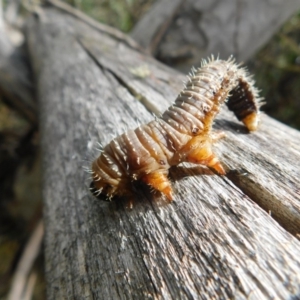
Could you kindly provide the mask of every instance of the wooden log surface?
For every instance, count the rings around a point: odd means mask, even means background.
[[[133,49],[125,43],[59,10],[48,8],[31,18],[27,24],[26,33],[37,84],[40,112],[43,159],[43,187],[44,203],[47,294],[49,299],[269,299],[287,299],[300,297],[300,242],[295,236],[300,232],[300,170],[299,166],[300,150],[300,133],[262,114],[261,126],[257,132],[248,134],[239,122],[224,109],[215,122],[215,128],[225,130],[227,137],[215,145],[215,149],[229,171],[227,176],[222,177],[198,166],[185,164],[171,170],[170,175],[175,191],[175,201],[171,204],[165,204],[145,188],[138,189],[133,209],[127,209],[122,201],[109,203],[99,201],[89,193],[89,180],[81,167],[88,166],[95,154],[96,142],[107,143],[116,132],[121,133],[125,127],[136,128],[137,122],[144,123],[152,119],[152,113],[159,113],[168,107],[181,89],[184,76]]]

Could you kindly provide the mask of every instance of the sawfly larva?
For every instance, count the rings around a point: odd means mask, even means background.
[[[252,80],[245,69],[236,64],[232,58],[226,61],[212,58],[207,61],[203,60],[200,68],[193,69],[184,88],[179,94],[174,104],[165,111],[161,117],[137,128],[126,132],[112,140],[103,150],[99,157],[93,162],[91,171],[93,179],[91,186],[94,195],[99,196],[102,192],[109,199],[115,196],[132,196],[132,181],[140,180],[162,193],[172,202],[173,197],[171,184],[168,178],[168,171],[170,167],[185,162],[199,164],[209,167],[221,175],[225,175],[225,170],[212,150],[212,144],[216,139],[216,135],[212,133],[212,127],[213,121],[221,106],[225,102],[230,110],[234,112],[237,118],[243,122],[249,131],[256,130],[259,122],[259,108],[260,98]]]

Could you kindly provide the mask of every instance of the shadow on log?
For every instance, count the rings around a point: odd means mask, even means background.
[[[99,142],[106,144],[113,135],[152,119],[152,113],[159,113],[168,107],[182,87],[183,76],[110,35],[54,8],[46,8],[29,20],[26,30],[40,103],[42,145],[43,149],[45,238],[47,290],[49,299],[81,298],[108,299],[210,299],[250,299],[291,298],[300,296],[300,243],[290,232],[295,235],[299,234],[300,222],[300,170],[299,166],[300,150],[299,142],[300,133],[263,115],[259,131],[247,135],[241,126],[228,111],[222,112],[215,122],[215,129],[224,129],[228,136],[215,146],[216,152],[230,171],[226,178],[209,173],[199,175],[199,169],[186,165],[172,170],[171,175],[175,192],[175,202],[165,206],[146,189],[137,190],[135,205],[132,210],[126,209],[123,201],[110,203],[99,201],[89,193],[89,179],[83,170],[97,154],[94,150]]]

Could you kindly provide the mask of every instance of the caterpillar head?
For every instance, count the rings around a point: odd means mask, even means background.
[[[129,183],[127,178],[125,177],[110,177],[106,176],[106,178],[105,178],[98,174],[100,173],[93,170],[93,180],[90,185],[90,190],[93,195],[102,200],[109,201],[116,196],[121,196],[126,195],[130,193],[130,183]]]
[[[91,182],[90,186],[90,190],[93,195],[102,200],[108,201],[115,196],[115,190],[118,188],[112,184],[103,182],[96,181],[95,179]]]

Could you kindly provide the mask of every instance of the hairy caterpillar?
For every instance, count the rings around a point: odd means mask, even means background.
[[[170,166],[177,165],[182,162],[189,162],[204,165],[217,171],[222,176],[226,172],[212,150],[212,144],[217,138],[211,131],[213,121],[222,103],[226,102],[229,109],[234,112],[237,118],[243,122],[249,131],[256,130],[259,122],[259,103],[258,90],[254,87],[254,83],[245,70],[237,65],[232,58],[226,61],[212,58],[207,61],[203,60],[199,69],[193,69],[184,88],[180,93],[172,106],[165,111],[161,117],[115,138],[105,147],[100,155],[92,164],[92,171],[93,181],[91,185],[92,192],[98,197],[102,192],[110,199],[115,196],[132,196],[132,181],[141,180],[163,194],[172,202],[172,188],[167,176]]]

